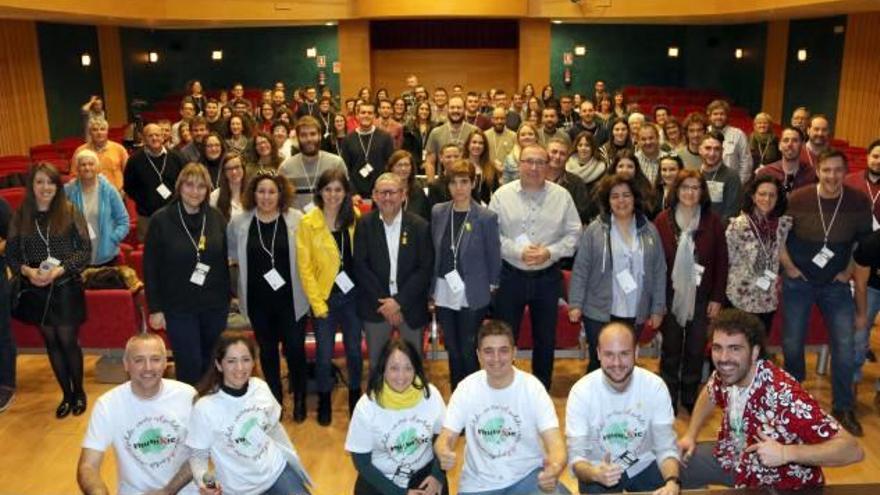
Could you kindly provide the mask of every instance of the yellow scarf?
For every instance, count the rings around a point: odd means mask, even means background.
[[[402,410],[411,408],[417,405],[424,397],[424,388],[416,388],[417,385],[421,387],[421,382],[417,376],[411,385],[402,392],[397,392],[385,381],[383,381],[383,387],[379,396],[378,404],[384,409],[397,410]]]

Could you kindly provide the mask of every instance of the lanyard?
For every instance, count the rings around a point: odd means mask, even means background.
[[[746,217],[762,251],[765,256],[765,259],[769,261],[771,259],[769,249],[765,244],[762,239],[758,228],[756,224],[752,219],[750,215],[746,214]]]
[[[340,270],[344,270],[344,261],[345,243],[345,239],[347,235],[347,230],[343,229],[339,231],[340,233],[340,245],[338,246],[339,250]]]
[[[274,222],[273,232],[271,244],[271,249],[268,249],[265,245],[262,234],[262,229],[260,225],[260,221],[258,217],[256,219],[258,223],[257,225],[258,237],[262,250],[269,255],[272,266],[274,269],[274,258],[275,244],[277,233],[277,228],[279,223],[280,213],[276,218]]]
[[[867,177],[867,172],[866,174],[866,191],[871,199],[872,203],[872,213],[873,215],[873,210],[877,200],[880,195],[880,187],[876,194],[872,192],[870,180]]]
[[[309,192],[314,193],[314,188],[318,178],[319,172],[321,169],[321,163],[322,153],[319,149],[318,153],[318,157],[315,169],[314,179],[310,178],[308,172],[305,167],[305,157],[303,156],[301,160],[301,166],[303,170],[308,188]]]
[[[201,252],[205,250],[206,246],[205,230],[207,213],[204,213],[203,215],[198,244],[195,240],[189,230],[184,221],[181,204],[178,203],[179,218],[182,226],[186,234],[194,248],[196,255],[197,263],[201,263]]]
[[[824,234],[824,244],[827,248],[828,237],[835,221],[844,195],[844,188],[841,188],[840,196],[839,197],[832,216],[829,223],[826,225],[824,214],[822,207],[821,199],[819,193],[819,185],[817,185],[817,205],[818,203],[819,214]]]
[[[50,224],[47,219],[47,224],[46,235],[44,236],[40,228],[39,222],[35,219],[34,221],[38,235],[45,245],[47,252],[47,258],[51,257],[50,248],[49,235],[50,237]]]
[[[167,151],[162,154],[163,158],[162,165],[161,169],[158,169],[149,154],[145,151],[146,158],[154,171],[157,175],[159,179],[160,184],[164,183],[163,176],[164,172],[166,168],[167,158],[168,154]]]
[[[465,128],[463,124],[460,125],[458,131],[453,138],[453,127],[451,123],[449,123],[449,132],[448,130],[449,138],[449,142],[453,144],[461,144],[461,134]]]
[[[467,225],[470,211],[470,206],[466,213],[456,240],[454,229],[454,208],[450,207],[450,248],[453,253],[453,259],[454,269],[457,270],[457,255],[463,235]]]
[[[325,132],[327,134],[329,134],[331,129],[329,116],[325,119],[323,113],[319,112],[319,117],[324,124]]]
[[[758,150],[760,158],[760,162],[759,166],[763,164],[765,155],[768,150],[771,143],[771,139],[768,139],[766,143],[765,143],[763,147],[761,146],[760,142],[756,143],[758,144]]]
[[[363,152],[364,156],[365,163],[369,163],[369,153],[371,149],[373,138],[375,134],[375,129],[369,133],[369,138],[367,146],[365,148],[362,139],[363,134],[358,133],[358,142]]]

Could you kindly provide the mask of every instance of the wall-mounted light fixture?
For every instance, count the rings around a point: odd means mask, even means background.
[[[327,23],[326,21],[324,25],[329,27],[332,26],[336,26],[337,23],[334,21],[328,21]]]
[[[159,59],[159,55],[157,52],[151,51],[148,55],[148,61],[151,63],[157,63]]]
[[[576,45],[574,48],[574,55],[579,56],[585,56],[587,50],[585,45]]]
[[[307,58],[315,58],[317,55],[317,50],[315,47],[311,47],[306,49],[306,54]]]
[[[807,50],[802,48],[797,51],[797,57],[798,61],[802,62],[806,61],[808,57]]]
[[[679,54],[679,48],[674,46],[670,46],[667,51],[668,57],[673,58],[678,58]]]
[[[551,22],[554,24],[558,25],[564,23],[562,22],[564,21],[556,19],[558,20],[552,20]]]
[[[91,56],[87,53],[83,53],[81,56],[81,65],[85,67],[87,67],[91,65]]]
[[[221,61],[223,58],[223,51],[221,50],[214,50],[213,49],[211,58],[215,61]]]
[[[735,58],[738,59],[742,59],[744,55],[744,52],[742,48],[736,48],[735,51]]]

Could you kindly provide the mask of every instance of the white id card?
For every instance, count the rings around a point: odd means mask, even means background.
[[[330,138],[330,134],[329,132],[325,132],[323,135],[323,139],[327,140],[328,139]]]
[[[636,283],[629,269],[624,269],[626,270],[621,271],[616,274],[616,278],[618,283],[626,295],[632,292],[637,289]]]
[[[210,266],[200,262],[198,262],[190,278],[190,282],[196,285],[200,286],[204,285],[207,273],[210,271]]]
[[[464,283],[457,270],[453,270],[444,275],[444,278],[452,291],[452,292],[457,294],[461,292],[465,289]]]
[[[825,246],[812,258],[813,263],[820,268],[824,268],[827,264],[834,256],[833,252]]]
[[[777,277],[776,273],[768,269],[763,271],[763,274],[756,280],[755,285],[760,289],[766,291],[773,287],[773,284]]]
[[[88,234],[90,239],[91,240],[95,240],[97,237],[97,235],[93,228],[91,224],[87,223]]]
[[[305,205],[304,205],[303,209],[304,213],[308,213],[316,207],[313,201],[310,201],[310,202]]]
[[[714,203],[718,203],[723,201],[724,191],[724,183],[719,181],[707,181],[707,184],[710,197],[710,201]]]
[[[363,178],[367,178],[372,171],[374,170],[370,163],[366,163],[359,171],[359,173]]]
[[[524,233],[521,233],[515,240],[516,245],[520,248],[525,248],[531,245],[531,241],[528,236]]]
[[[424,149],[422,151],[422,161],[425,162],[427,158],[427,151],[428,150]]]
[[[872,225],[873,231],[877,231],[880,230],[880,220],[879,222],[877,216],[873,215],[872,216]]]
[[[61,262],[56,258],[50,256],[40,263],[40,271],[49,271],[56,267],[60,266]]]
[[[156,192],[163,198],[161,199],[166,199],[171,196],[171,192],[167,186],[163,183],[159,183],[161,184],[155,188]]]
[[[354,286],[353,282],[344,270],[341,270],[337,275],[335,279],[335,283],[344,294],[347,294]]]
[[[702,277],[705,271],[705,267],[699,264],[695,263],[694,267],[694,271],[695,285],[697,286],[701,285]]]
[[[276,291],[285,285],[285,281],[277,270],[273,267],[272,269],[263,274],[264,279],[268,282],[273,291]]]

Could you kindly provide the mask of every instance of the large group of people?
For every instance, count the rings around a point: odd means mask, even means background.
[[[472,494],[567,493],[558,478],[569,463],[583,493],[651,489],[662,495],[709,483],[790,488],[824,483],[820,466],[854,463],[863,455],[853,437],[863,435],[853,400],[879,306],[880,140],[868,146],[868,170],[849,173],[847,156],[829,146],[828,119],[799,109],[777,137],[768,114],[758,114],[751,138],[728,122],[729,104],[719,99],[680,123],[661,106],[648,118],[598,80],[594,96],[556,95],[550,85],[537,95],[530,84],[510,99],[501,89],[482,94],[436,88],[432,99],[412,75],[401,98],[365,89],[336,109],[332,93],[308,86],[289,99],[281,82],[251,103],[239,83],[218,99],[208,98],[195,80],[181,104],[181,121],[148,123],[131,155],[107,139],[107,123],[99,113],[87,115],[88,142],[72,157],[71,183],[48,163],[32,167],[23,205],[13,213],[0,202],[0,248],[12,273],[10,305],[0,311],[39,327],[63,395],[56,417],[87,411],[78,328],[86,318],[81,271],[115,264],[131,223],[122,198],[134,202],[138,239],[142,240],[149,327],[168,332],[177,381],[162,379],[166,364],[164,343],[152,334],[137,335],[127,346],[124,361],[130,381],[105,395],[95,404],[79,467],[79,484],[87,494],[107,490],[97,471],[108,445],[120,452],[120,492],[195,490],[216,493],[307,493],[311,481],[281,425],[285,401],[280,355],[284,351],[293,421],[307,421],[306,329],[314,332],[318,424],[331,425],[335,335],[342,329],[351,424],[345,445],[359,474],[354,493],[448,493],[447,471],[457,465],[456,442],[463,432],[468,442],[458,492]],[[560,298],[567,300],[568,319],[583,326],[589,349],[588,373],[570,391],[564,435],[550,398]],[[831,349],[833,408],[828,416],[799,384],[805,377],[804,344],[814,303],[825,317]],[[448,355],[452,395],[446,405],[422,363],[424,332],[434,314]],[[640,337],[656,330],[662,337],[659,376],[634,366]],[[781,312],[784,371],[765,358],[764,344],[777,312]],[[529,315],[532,338],[531,374],[512,366],[524,316]],[[696,445],[694,438],[715,404],[725,411],[716,445]],[[14,396],[14,369],[0,371],[0,411]],[[681,406],[692,419],[687,435],[677,440],[671,425]],[[227,329],[230,310],[246,318],[254,337]],[[701,388],[707,345],[715,370]],[[362,339],[370,368],[364,381]],[[570,271],[570,290],[563,293],[564,271]],[[158,396],[167,406],[144,406]]]

